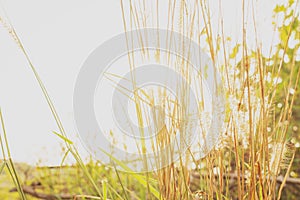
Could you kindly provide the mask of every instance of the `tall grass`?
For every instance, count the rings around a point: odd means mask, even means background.
[[[189,130],[180,124],[170,123],[172,125],[161,124],[165,117],[164,113],[154,109],[152,113],[143,112],[142,105],[145,99],[135,90],[133,99],[140,128],[150,122],[145,119],[153,118],[155,123],[154,131],[159,131],[154,140],[152,149],[147,149],[145,141],[141,140],[141,156],[145,173],[137,174],[123,162],[111,155],[107,155],[117,165],[130,174],[119,172],[115,166],[115,179],[107,177],[99,184],[80,156],[75,145],[69,140],[53,103],[44,85],[12,25],[8,22],[6,26],[23,53],[36,78],[59,129],[59,133],[53,133],[64,141],[67,148],[65,158],[69,153],[73,156],[93,191],[93,196],[78,195],[78,198],[108,199],[109,197],[117,199],[251,199],[280,199],[285,184],[295,156],[295,147],[287,139],[287,133],[292,114],[292,110],[296,93],[286,95],[282,109],[277,114],[274,107],[280,90],[277,81],[281,74],[289,40],[298,14],[296,10],[298,2],[292,4],[293,14],[288,33],[283,43],[283,55],[269,58],[263,55],[261,45],[257,42],[254,50],[248,47],[245,15],[246,11],[245,0],[242,4],[242,43],[232,48],[227,47],[227,37],[224,33],[224,25],[222,14],[220,14],[220,30],[217,34],[213,32],[209,3],[202,0],[198,1],[168,0],[167,15],[167,29],[178,32],[194,40],[201,46],[206,46],[215,69],[221,72],[227,100],[225,125],[219,142],[207,156],[201,159],[195,158],[195,149],[191,148],[176,161],[172,158],[167,159],[175,162],[160,169],[163,154],[157,154],[159,150],[169,146],[177,129],[181,132],[183,141]],[[162,25],[160,21],[160,2],[136,0],[125,1],[121,0],[121,9],[125,31],[151,27],[160,28]],[[181,88],[185,92],[177,94],[182,105],[168,101],[165,90],[160,91],[161,106],[166,109],[170,103],[174,105],[170,112],[171,121],[183,121],[188,118],[186,111],[189,105],[189,90]],[[13,163],[11,159],[1,111],[0,113],[4,141],[0,135],[4,163],[0,166],[0,170],[7,167],[22,199],[26,199]],[[146,59],[153,56],[158,63],[165,58],[169,64],[173,64],[170,52],[164,55],[157,46],[154,56],[147,48],[147,37],[141,33],[140,42],[142,51],[140,56]],[[294,61],[289,64],[290,70],[289,81],[284,80],[287,88],[299,89],[300,68]],[[175,67],[188,82],[193,80],[189,71],[189,63],[183,59],[176,57]],[[145,155],[149,150],[157,155],[155,166],[159,169],[153,173],[147,172],[150,166]],[[189,45],[175,43],[170,34],[166,42],[167,46],[178,45],[181,51],[189,52]],[[132,72],[136,67],[134,53],[128,53],[128,60]],[[131,181],[123,177],[132,177],[141,187],[138,194],[130,184]],[[149,93],[146,100],[153,107],[157,97]],[[127,39],[127,46],[129,50],[132,43],[130,35]],[[283,176],[283,180],[278,187],[278,175]],[[271,59],[274,63],[270,70],[267,64]],[[252,14],[254,25],[257,19],[253,10]],[[135,87],[135,77],[132,73],[132,83]],[[255,33],[254,40],[259,41],[259,36]],[[139,135],[144,136],[142,128]],[[240,59],[237,54],[242,54]],[[158,130],[159,126],[164,129]],[[146,15],[152,13],[151,17]]]
[[[256,18],[254,10],[250,13],[253,20],[255,35],[251,37],[256,43],[255,49],[249,49],[248,44],[248,33],[246,27],[246,2],[242,1],[242,42],[229,52],[225,42],[227,38],[223,30],[224,26],[222,15],[220,19],[221,28],[219,33],[213,33],[209,1],[191,1],[169,0],[167,14],[167,28],[189,37],[195,41],[202,47],[205,42],[214,67],[219,69],[223,76],[223,81],[226,88],[226,96],[229,101],[227,105],[225,127],[220,143],[211,153],[201,160],[193,160],[193,153],[184,155],[179,159],[177,168],[171,165],[157,171],[156,175],[162,199],[192,199],[194,195],[189,188],[190,178],[188,167],[190,162],[195,162],[196,170],[200,175],[200,181],[198,187],[200,193],[210,199],[214,198],[218,199],[234,197],[236,195],[238,199],[269,199],[280,198],[285,181],[282,182],[278,191],[277,186],[277,178],[281,172],[284,176],[286,181],[294,157],[295,148],[287,140],[287,129],[291,117],[295,94],[286,94],[285,105],[278,116],[274,114],[275,98],[278,94],[278,82],[276,82],[280,76],[290,36],[298,16],[297,9],[298,2],[292,3],[290,8],[294,10],[288,33],[283,43],[283,55],[276,59],[265,57],[262,52],[262,48],[258,42],[260,38],[256,30]],[[129,1],[126,9],[121,0],[124,25],[124,29],[128,30],[152,27],[159,28],[159,2]],[[299,69],[294,62],[290,64],[290,81],[286,82],[288,88],[297,88],[299,84]],[[189,51],[188,45],[175,43],[171,34],[166,41],[168,46],[175,45],[180,46],[178,51]],[[178,66],[181,70],[181,75],[188,80],[190,79],[186,69],[189,65],[179,58]],[[165,146],[164,142],[169,141],[170,133],[164,129],[162,137],[159,133],[159,145]],[[236,173],[237,187],[236,194],[230,192],[232,185],[229,174]],[[147,43],[147,36],[140,34],[142,50]],[[266,64],[267,59],[273,59],[275,63],[270,71]],[[134,69],[134,58],[133,54],[128,54],[131,65]],[[269,83],[265,77],[271,72],[273,83]],[[157,46],[157,60],[164,59]],[[173,118],[185,119],[186,115],[182,113]],[[129,34],[127,43],[129,50],[132,38]],[[144,57],[150,56],[146,49],[142,53]],[[182,107],[188,107],[188,101],[181,101],[186,103]],[[139,104],[139,99],[135,97],[135,103]],[[237,53],[243,55],[238,59]],[[187,91],[183,96],[189,96]],[[180,130],[184,133],[189,130]],[[123,13],[129,13],[126,17]],[[294,73],[298,74],[295,79]],[[154,14],[149,17],[149,13]]]

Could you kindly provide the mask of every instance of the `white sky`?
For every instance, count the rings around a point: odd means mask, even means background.
[[[74,84],[78,73],[82,64],[92,50],[110,37],[123,31],[121,11],[118,0],[53,0],[49,1],[33,0],[3,0],[2,4],[21,39],[31,59],[45,84],[62,120],[69,137],[78,144],[83,155],[88,155],[82,147],[76,133],[73,119],[72,102]],[[10,147],[14,160],[34,164],[40,161],[44,164],[59,165],[62,158],[61,141],[51,131],[59,131],[38,85],[23,55],[2,25],[0,25],[0,106],[4,116]],[[227,34],[232,36],[233,40],[237,40],[240,33],[241,7],[240,0],[229,0],[223,3],[225,30]],[[271,22],[272,10],[275,1],[264,1],[257,6],[258,12],[258,24],[260,28],[263,45],[270,47],[272,30]],[[215,0],[209,4],[216,9],[219,1]]]

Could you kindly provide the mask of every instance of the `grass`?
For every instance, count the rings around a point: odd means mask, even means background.
[[[33,72],[42,91],[59,129],[59,133],[54,132],[54,136],[61,138],[65,142],[66,154],[63,159],[69,154],[75,158],[77,165],[51,169],[47,168],[33,168],[32,175],[33,179],[26,180],[26,176],[19,176],[10,154],[3,117],[0,110],[2,133],[0,140],[4,160],[0,166],[2,185],[0,192],[4,199],[16,198],[16,193],[5,193],[9,187],[16,187],[20,199],[32,198],[25,194],[21,186],[25,183],[30,184],[38,180],[44,188],[36,190],[42,193],[60,195],[64,193],[72,194],[74,198],[81,199],[218,199],[280,199],[283,194],[287,195],[284,190],[291,171],[295,155],[295,145],[288,140],[289,132],[289,124],[292,120],[293,106],[297,99],[298,92],[290,94],[288,89],[292,88],[297,92],[300,76],[299,61],[295,60],[295,50],[291,51],[288,44],[293,34],[300,26],[297,8],[298,2],[291,1],[286,6],[293,10],[289,16],[290,22],[282,32],[281,45],[275,46],[277,53],[268,57],[262,54],[261,46],[257,43],[254,50],[248,47],[245,14],[245,4],[243,0],[242,33],[242,43],[231,49],[226,43],[227,39],[223,32],[223,22],[220,18],[220,30],[217,34],[212,31],[211,16],[208,1],[196,1],[188,2],[177,0],[168,0],[167,28],[187,36],[200,44],[205,44],[213,64],[213,68],[219,70],[222,75],[227,100],[225,126],[219,142],[207,156],[201,159],[196,159],[194,150],[190,149],[175,162],[154,172],[136,173],[123,162],[104,151],[111,159],[115,165],[111,168],[92,160],[88,163],[84,162],[80,156],[76,147],[68,137],[53,103],[44,85],[12,25],[8,22],[7,28],[25,56]],[[183,139],[189,131],[181,122],[188,119],[189,91],[185,88],[178,88],[177,97],[175,104],[167,99],[165,89],[160,92],[161,98],[166,100],[161,102],[161,106],[165,108],[171,103],[175,106],[169,110],[172,114],[170,124],[164,124],[163,128],[154,139],[152,149],[147,149],[144,140],[138,141],[141,145],[140,149],[143,166],[146,171],[151,167],[147,161],[146,152],[151,151],[156,153],[161,149],[170,145],[170,141],[174,140],[174,133],[178,130]],[[124,30],[149,27],[160,28],[159,13],[159,1],[133,1],[125,2],[121,0]],[[189,70],[190,64],[185,60],[179,57],[172,58],[171,53],[164,54],[157,48],[154,55],[146,48],[148,38],[140,32],[139,42],[142,50],[139,55],[146,60],[153,56],[158,63],[164,60],[175,67],[188,82],[193,81]],[[152,130],[157,130],[164,115],[158,112],[150,113],[143,112],[143,105],[145,101],[152,107],[156,101],[156,96],[149,94],[142,98],[144,91],[135,90],[133,98],[138,122],[141,127],[150,122],[146,119],[153,117],[155,124]],[[167,46],[178,45],[179,51],[187,52],[189,58],[190,50],[188,44],[176,44],[172,39],[173,35],[168,35]],[[135,69],[136,59],[134,53],[128,53],[128,58],[130,69]],[[274,83],[283,73],[287,74],[282,84]],[[274,108],[279,98],[284,102],[283,106],[279,109]],[[127,35],[127,46],[129,50],[133,42],[131,37]],[[160,166],[161,158],[157,156],[154,165]],[[135,75],[132,74],[132,84],[136,89]],[[284,59],[286,55],[291,57],[290,62],[286,63]],[[153,13],[153,17],[145,18],[148,12]],[[267,64],[270,60],[274,62],[270,68]],[[279,176],[284,177],[279,184],[277,180]],[[254,40],[258,41],[259,37],[255,32]],[[253,11],[253,23],[257,20]],[[128,172],[117,171],[118,167]],[[141,128],[140,135],[145,135]],[[6,182],[9,177],[12,181]],[[270,75],[271,82],[267,80]]]
[[[0,110],[0,119],[2,128],[3,136],[4,140],[0,134],[0,143],[2,152],[3,160],[1,164],[1,168],[0,174],[5,168],[9,173],[10,177],[16,187],[19,194],[22,199],[26,199],[25,195],[22,189],[21,190],[21,185],[19,177],[17,172],[16,171],[15,166],[12,160],[9,148],[6,131],[4,124],[4,120],[3,118],[1,108]]]

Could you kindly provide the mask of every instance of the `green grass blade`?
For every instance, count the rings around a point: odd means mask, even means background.
[[[66,142],[71,145],[73,144],[73,142],[61,134],[58,133],[54,131],[52,131],[52,132]]]
[[[1,175],[4,168],[6,164],[5,160],[1,165],[0,168],[0,175]]]
[[[63,164],[65,161],[70,151],[70,149],[68,149],[65,153],[60,164],[60,166],[63,166]]]
[[[160,194],[158,190],[153,187],[153,186],[148,183],[142,175],[137,174],[132,170],[125,164],[121,161],[117,159],[105,151],[106,150],[100,149],[108,156],[117,164],[125,170],[130,173],[132,173],[131,175],[143,186],[146,188],[149,186],[150,192],[158,199],[160,198]]]
[[[114,167],[114,168],[118,179],[123,191],[124,195],[126,199],[127,200],[128,200],[128,197],[123,184],[119,175],[118,169],[117,171],[115,164]]]
[[[102,180],[102,186],[103,200],[107,200],[107,184],[106,180]]]
[[[17,189],[22,200],[26,200],[26,197],[21,186],[21,185],[17,172],[16,172],[14,164],[11,158],[11,156],[8,143],[6,131],[4,124],[4,121],[1,109],[0,110],[0,119],[3,133],[4,137],[4,145],[2,139],[1,140],[1,144],[3,151],[4,159],[5,157],[4,146],[5,144],[6,151],[8,155],[8,162],[5,161],[4,163],[9,171],[11,178],[12,178],[15,185]],[[1,169],[1,173],[2,171],[4,169]],[[2,167],[4,168],[3,165]]]

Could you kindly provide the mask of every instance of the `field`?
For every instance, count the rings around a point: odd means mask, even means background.
[[[88,181],[79,166],[49,167],[33,167],[25,164],[17,163],[16,168],[19,173],[20,177],[25,185],[24,189],[28,194],[26,199],[37,199],[38,196],[41,199],[81,199],[81,195],[88,199],[98,199],[95,191],[89,187]],[[126,195],[128,199],[143,199],[138,197],[145,195],[145,187],[128,174],[123,172],[119,172],[120,180],[116,175],[115,171],[111,168],[100,165],[91,161],[91,162],[86,165],[93,178],[100,188],[104,181],[107,181],[108,193],[109,199],[119,199],[118,195],[120,195],[122,200]],[[2,200],[19,199],[19,195],[15,189],[15,186],[7,170],[4,170],[0,176],[1,184],[0,196]],[[299,190],[300,180],[296,178],[289,178],[282,195],[282,199],[296,199],[299,194]],[[193,192],[197,191],[201,179],[198,173],[195,171],[191,173],[191,180],[190,187]],[[236,177],[232,176],[233,177],[228,177],[230,193],[233,195],[238,195],[231,191],[236,189]],[[123,186],[128,189],[124,192],[119,184],[121,179]],[[278,187],[282,182],[284,177],[278,177]],[[205,199],[205,194],[201,193],[202,198]],[[94,194],[92,195],[82,195],[84,194]]]

